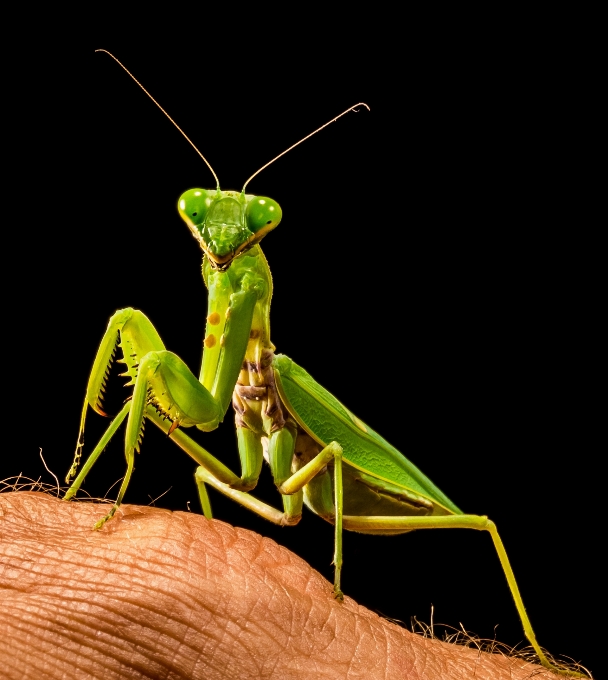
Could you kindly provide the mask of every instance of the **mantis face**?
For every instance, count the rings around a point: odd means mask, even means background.
[[[191,189],[182,194],[178,203],[178,209],[181,216],[187,224],[214,268],[225,271],[236,257],[261,241],[264,236],[278,225],[282,216],[281,208],[273,199],[244,194],[234,191]]]

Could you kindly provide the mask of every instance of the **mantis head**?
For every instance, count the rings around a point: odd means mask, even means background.
[[[191,189],[181,195],[178,204],[178,209],[181,216],[187,224],[214,268],[226,271],[235,258],[261,241],[264,236],[278,225],[282,216],[282,211],[277,202],[270,198],[255,196],[235,191]]]

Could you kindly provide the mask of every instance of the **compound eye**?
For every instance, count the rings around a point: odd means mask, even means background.
[[[199,232],[206,217],[210,206],[213,202],[213,196],[217,193],[203,189],[190,189],[182,194],[178,202],[178,209],[181,216],[190,228],[196,227]]]
[[[282,216],[282,211],[278,203],[272,199],[267,197],[256,197],[250,200],[247,206],[246,213],[248,227],[254,234],[263,229],[268,231],[276,227],[280,221]]]

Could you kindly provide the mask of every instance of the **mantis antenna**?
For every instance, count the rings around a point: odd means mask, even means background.
[[[243,194],[248,183],[262,171],[281,157],[320,131],[351,111],[358,112],[356,107],[363,106],[369,111],[370,107],[365,103],[361,102],[352,106],[340,114],[295,143],[287,149],[275,157],[259,169],[251,176],[247,180],[243,186],[242,192]]]
[[[131,78],[163,113],[189,143],[205,163],[213,175],[216,181],[216,187],[219,191],[219,179],[210,164],[204,156],[185,133],[174,120],[147,90],[123,64],[111,53],[104,49],[98,49],[94,51],[105,53],[113,59]],[[370,108],[366,103],[361,102],[352,106],[337,116],[304,137],[281,153],[276,156],[250,176],[242,187],[243,194],[247,185],[250,181],[270,165],[296,147],[320,131],[351,111],[357,112],[357,107],[364,106],[369,112]]]
[[[115,56],[105,49],[98,49],[94,52],[101,52],[105,53],[113,59],[132,79],[144,92],[163,113],[177,129],[194,149],[203,160],[213,175],[216,181],[216,187],[219,191],[220,186],[218,178],[211,165],[190,139],[174,120],[146,89],[135,77]]]

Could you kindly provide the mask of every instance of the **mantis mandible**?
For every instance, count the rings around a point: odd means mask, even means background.
[[[342,529],[372,534],[393,535],[418,529],[453,528],[482,530],[490,534],[527,637],[544,666],[562,675],[587,676],[560,668],[551,663],[538,644],[496,526],[485,516],[465,514],[402,454],[358,418],[289,357],[275,353],[270,337],[269,318],[272,283],[269,267],[259,244],[263,238],[278,226],[283,213],[274,199],[244,193],[250,177],[240,191],[223,191],[209,163],[197,150],[215,177],[216,188],[187,190],[179,199],[178,210],[203,252],[203,278],[208,290],[207,321],[201,370],[198,379],[178,356],[167,350],[154,326],[142,312],[129,308],[117,311],[110,320],[94,360],[83,407],[75,459],[65,481],[72,482],[65,499],[74,497],[97,458],[126,419],[125,450],[127,469],[114,505],[93,527],[100,530],[121,505],[133,471],[135,452],[141,448],[144,422],[149,419],[199,464],[195,476],[204,516],[213,517],[207,491],[207,484],[259,515],[279,525],[295,525],[301,519],[303,504],[335,526],[334,557],[334,596],[341,600]],[[85,418],[89,407],[103,415],[103,392],[118,347],[133,391],[77,475],[84,441]],[[239,476],[183,432],[193,426],[208,433],[222,422],[232,401],[234,407],[241,472]],[[282,511],[260,501],[249,493],[256,486],[265,459],[282,499]],[[357,104],[322,126],[316,132],[362,104]]]

